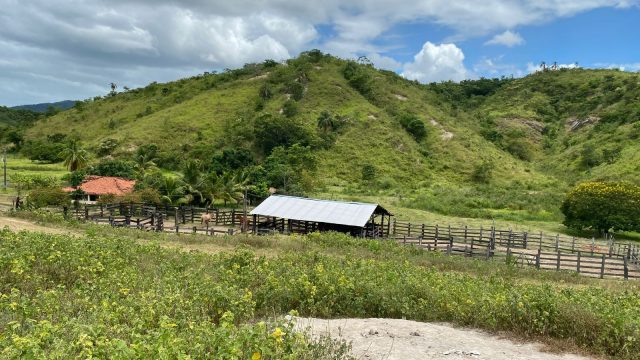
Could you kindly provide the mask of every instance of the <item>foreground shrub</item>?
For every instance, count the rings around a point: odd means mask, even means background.
[[[296,309],[303,315],[326,317],[376,317],[405,318],[424,321],[445,321],[493,330],[505,330],[528,336],[547,336],[568,340],[594,353],[606,354],[622,359],[634,359],[640,349],[640,293],[630,284],[630,291],[618,291],[589,286],[574,288],[529,282],[520,283],[503,276],[472,276],[454,272],[446,273],[401,261],[384,259],[386,252],[402,253],[406,248],[390,242],[365,241],[340,235],[313,235],[299,240],[344,250],[337,256],[298,252],[272,258],[258,258],[249,250],[209,255],[162,249],[156,245],[138,245],[127,240],[95,237],[77,238],[24,233],[17,234],[0,230],[0,352],[4,358],[65,358],[76,357],[167,358],[190,357],[197,358],[248,359],[258,352],[261,359],[311,359],[317,353],[302,334],[293,334],[287,321],[261,322],[266,317]],[[349,254],[363,247],[381,251],[381,258],[357,258]]]

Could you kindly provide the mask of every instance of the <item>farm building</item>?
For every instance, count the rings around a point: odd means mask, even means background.
[[[81,184],[77,187],[67,187],[62,190],[70,193],[79,189],[83,191],[84,195],[80,202],[89,204],[94,203],[102,196],[110,194],[118,196],[132,192],[136,182],[135,180],[130,180],[118,177],[98,176],[87,176]]]
[[[392,214],[378,204],[313,199],[279,195],[272,195],[249,213],[253,216],[253,231],[257,232],[272,229],[290,233],[308,233],[316,231],[337,231],[361,237],[386,237],[389,233]]]

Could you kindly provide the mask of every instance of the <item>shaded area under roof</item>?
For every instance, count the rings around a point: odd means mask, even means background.
[[[377,204],[313,199],[289,196],[277,195],[272,195],[251,211],[250,215],[256,215],[274,217],[295,220],[321,223],[338,224],[359,227],[365,227],[365,226],[373,214],[391,215],[387,210]]]

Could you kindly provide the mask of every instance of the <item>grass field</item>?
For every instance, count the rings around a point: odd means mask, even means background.
[[[633,282],[590,279],[567,272],[548,272],[517,268],[506,264],[451,257],[401,246],[393,242],[368,241],[335,234],[264,237],[249,236],[215,237],[150,233],[95,225],[57,224],[72,228],[76,236],[0,232],[0,346],[5,358],[115,356],[134,358],[190,356],[194,358],[213,356],[230,359],[248,359],[257,351],[263,359],[300,359],[325,358],[320,353],[337,352],[340,344],[318,344],[303,336],[292,336],[286,323],[276,319],[292,310],[304,316],[329,317],[381,317],[450,322],[519,337],[541,340],[560,350],[568,349],[618,359],[634,359],[639,349],[637,334],[640,329],[640,302],[638,285]]]

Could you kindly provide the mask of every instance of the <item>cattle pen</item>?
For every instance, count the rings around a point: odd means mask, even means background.
[[[456,255],[479,259],[501,261],[521,267],[530,267],[543,270],[570,271],[586,276],[604,278],[640,279],[639,263],[640,247],[636,244],[617,241],[564,236],[557,234],[552,235],[541,232],[516,231],[491,227],[458,227],[411,223],[392,219],[387,212],[377,224],[367,226],[357,235],[385,241],[392,241],[430,251],[436,251],[448,255]],[[191,206],[176,206],[128,203],[130,204],[102,204],[88,205],[68,210],[66,216],[80,220],[106,224],[116,227],[127,227],[150,231],[169,232],[178,234],[231,235],[246,233],[258,235],[304,233],[322,230],[335,230],[320,227],[317,222],[303,221],[246,213],[237,209],[202,208]],[[201,221],[203,214],[209,214],[209,223]]]

